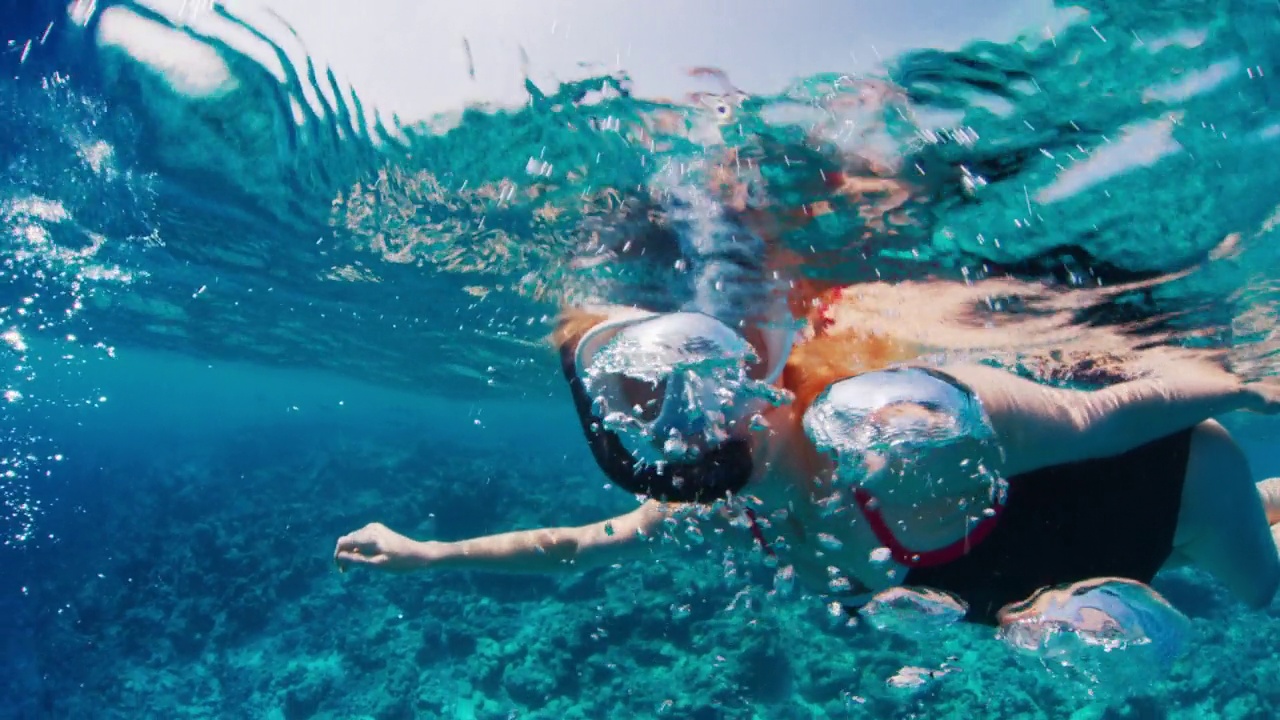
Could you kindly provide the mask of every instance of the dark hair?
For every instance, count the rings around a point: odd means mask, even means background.
[[[660,467],[637,461],[614,433],[604,428],[602,419],[592,411],[593,404],[583,381],[578,375],[573,343],[564,343],[560,349],[562,370],[571,391],[576,411],[589,446],[598,465],[613,483],[630,492],[669,502],[713,502],[741,490],[750,478],[753,466],[749,442],[739,439],[731,440],[703,453],[694,461],[664,464]]]

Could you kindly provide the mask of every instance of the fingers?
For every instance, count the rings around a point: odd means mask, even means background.
[[[378,523],[371,523],[356,531],[338,538],[336,550],[350,550],[358,548],[367,549],[376,547],[380,538],[384,535],[386,528]]]
[[[337,541],[334,552],[334,561],[340,572],[344,572],[349,564],[373,564],[376,558],[382,555],[378,540],[378,536],[382,526],[377,523],[372,523],[352,533],[340,537]]]
[[[363,554],[357,550],[342,550],[335,553],[335,562],[340,572],[345,572],[348,567],[352,565],[380,565],[386,563],[386,556],[382,554]]]
[[[1280,388],[1273,378],[1263,378],[1261,379],[1246,379],[1243,384],[1249,393],[1250,401],[1244,409],[1256,413],[1270,415],[1280,413]]]
[[[1264,403],[1265,412],[1269,414],[1275,414],[1280,408],[1280,387],[1274,378],[1268,378],[1259,382],[1258,387]]]
[[[335,550],[334,557],[335,564],[340,572],[345,572],[350,565],[383,565],[389,560],[388,556],[374,543],[344,542],[345,538],[339,540],[338,546]]]
[[[375,539],[371,539],[366,537],[352,536],[346,536],[339,539],[335,552],[342,551],[369,554],[375,554],[380,552],[381,544]]]

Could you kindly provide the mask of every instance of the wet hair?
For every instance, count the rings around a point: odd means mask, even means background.
[[[632,493],[667,502],[707,503],[722,499],[741,490],[751,478],[753,463],[749,442],[739,439],[730,440],[702,453],[695,461],[664,463],[660,466],[640,462],[627,450],[615,433],[604,428],[603,420],[592,411],[593,403],[576,367],[576,342],[564,342],[560,347],[562,371],[569,385],[577,413],[586,439],[596,462],[613,483]]]
[[[797,342],[786,362],[780,383],[794,394],[793,406],[798,420],[817,397],[833,383],[851,376],[880,369],[922,355],[922,348],[890,336],[849,329],[833,330],[824,328],[813,335]],[[813,307],[822,309],[856,303],[856,297],[840,295],[840,289],[822,293]],[[822,323],[815,311],[808,318],[811,327],[821,327]]]

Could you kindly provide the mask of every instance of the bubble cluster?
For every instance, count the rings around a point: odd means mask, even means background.
[[[765,427],[757,412],[764,404],[778,405],[790,400],[786,392],[749,376],[745,368],[757,358],[755,350],[740,334],[708,316],[695,313],[678,313],[649,320],[623,330],[593,356],[586,370],[585,384],[593,396],[593,411],[602,418],[604,428],[618,435],[640,460],[650,463],[691,460],[706,448],[723,442],[738,421],[753,429]],[[619,385],[624,380],[636,381],[648,389],[651,396],[638,402],[626,395]]]
[[[969,523],[1005,501],[1007,482],[998,472],[1001,451],[989,419],[973,392],[938,373],[920,368],[899,368],[868,373],[839,381],[819,396],[805,413],[802,426],[816,448],[833,460],[829,493],[820,510],[827,518],[848,509],[860,492],[866,494],[865,510],[895,513],[904,518],[902,528],[925,517],[935,518],[944,510]],[[869,558],[877,567],[887,562],[887,550],[875,549]]]
[[[893,459],[927,452],[930,456],[955,455],[956,464],[969,475],[987,475],[984,460],[989,460],[998,449],[993,446],[994,432],[977,398],[965,388],[946,382],[936,375],[918,368],[906,368],[867,374],[844,380],[834,385],[815,401],[804,417],[805,430],[817,448],[838,460],[837,480],[859,485]]]
[[[64,457],[49,428],[51,414],[97,407],[108,400],[100,390],[90,387],[86,395],[70,394],[57,383],[58,374],[79,373],[86,362],[114,357],[114,348],[98,338],[88,312],[98,299],[113,289],[132,285],[144,275],[121,262],[124,248],[148,246],[156,242],[145,216],[151,201],[148,177],[124,170],[114,145],[101,135],[105,110],[71,91],[64,77],[47,77],[37,90],[9,85],[0,88],[19,110],[4,121],[19,150],[16,158],[0,175],[0,242],[4,259],[0,269],[4,288],[0,296],[0,413],[5,428],[0,445],[0,544],[25,544],[37,537],[38,520],[50,500],[39,489]]]
[[[945,663],[942,667],[934,669],[917,666],[905,666],[892,676],[886,680],[886,685],[893,690],[906,693],[910,695],[923,691],[945,676],[954,672],[958,672],[959,668],[949,666]]]
[[[1148,586],[1128,579],[1102,578],[1043,590],[1031,599],[1001,612],[999,638],[1007,645],[1040,661],[1048,671],[1085,686],[1089,694],[1138,692],[1162,677],[1186,648],[1191,639],[1192,628],[1189,619]]]
[[[960,599],[946,592],[925,588],[893,587],[879,593],[858,610],[858,614],[878,630],[889,631],[912,637],[929,637],[940,628],[962,621],[968,610],[967,605]]]

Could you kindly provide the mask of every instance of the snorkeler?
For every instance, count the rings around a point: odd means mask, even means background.
[[[1187,563],[1208,571],[1250,608],[1268,605],[1280,583],[1280,558],[1269,522],[1277,520],[1274,482],[1255,486],[1243,453],[1213,417],[1236,410],[1280,412],[1280,393],[1270,384],[1247,384],[1207,363],[1183,363],[1165,373],[1093,390],[1059,390],[983,364],[896,364],[892,346],[842,333],[816,335],[782,356],[765,344],[754,363],[750,342],[726,324],[699,313],[631,313],[609,317],[569,316],[558,334],[563,369],[594,458],[615,485],[648,500],[629,514],[581,527],[528,530],[448,543],[413,541],[375,523],[340,539],[334,552],[338,566],[363,565],[395,570],[458,568],[547,573],[609,565],[666,545],[651,542],[669,522],[709,524],[702,536],[753,544],[806,585],[852,608],[874,593],[897,586],[921,586],[948,592],[967,603],[969,620],[993,624],[1001,607],[1022,601],[1043,588],[1101,577],[1119,577],[1147,583],[1163,568]],[[698,372],[679,371],[660,378],[649,375],[644,363],[671,363],[699,357]],[[772,380],[788,391],[792,401],[779,403],[759,386]],[[717,382],[701,383],[709,370]]]
[[[922,362],[920,345],[841,322],[842,304],[826,290],[775,282],[779,250],[767,221],[787,215],[706,196],[677,176],[666,186],[671,233],[681,241],[693,292],[682,303],[644,309],[611,305],[566,310],[553,337],[585,438],[599,466],[614,484],[646,500],[631,513],[589,525],[520,531],[447,543],[414,541],[375,523],[339,539],[333,556],[341,569],[355,564],[393,570],[460,568],[520,572],[584,570],[655,552],[668,544],[650,541],[684,524],[703,526],[702,537],[756,548],[776,562],[779,572],[852,609],[888,588],[919,586],[945,591],[965,602],[969,620],[993,624],[1002,608],[1022,601],[1044,588],[1113,576],[1147,584],[1163,568],[1187,563],[1207,570],[1252,608],[1269,604],[1280,582],[1280,557],[1270,523],[1280,521],[1280,487],[1271,480],[1255,486],[1243,453],[1213,417],[1236,410],[1280,412],[1280,394],[1272,385],[1247,385],[1210,363],[1186,362],[1095,390],[1057,389],[992,367],[954,362]],[[868,192],[888,198],[882,215],[892,216],[903,201],[899,184],[863,182],[843,171],[825,178],[864,211]],[[807,335],[798,339],[790,315],[808,319]],[[828,208],[811,206],[794,219],[801,223]],[[622,234],[615,243],[625,251],[634,236]],[[721,184],[741,190],[734,174]]]

